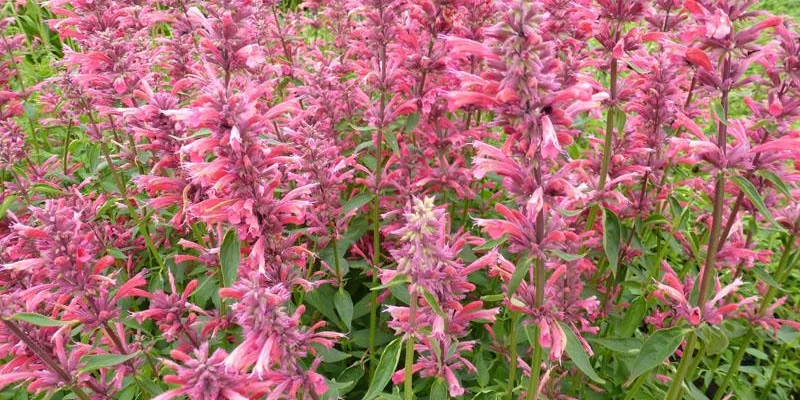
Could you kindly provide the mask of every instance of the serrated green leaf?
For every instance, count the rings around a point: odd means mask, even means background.
[[[398,142],[397,137],[395,132],[391,130],[384,130],[384,136],[385,140],[388,145],[396,155],[400,156],[400,151]]]
[[[784,230],[775,219],[770,211],[765,204],[760,194],[750,181],[738,175],[734,175],[730,178],[758,209],[760,213],[770,221],[778,230]]]
[[[418,112],[414,112],[414,113],[408,115],[408,116],[405,123],[404,129],[404,133],[409,133],[413,131],[416,127],[419,121],[420,116]]]
[[[475,364],[477,371],[477,379],[478,383],[481,387],[485,387],[489,383],[490,377],[490,366],[486,359],[482,348],[478,353],[475,354]]]
[[[371,400],[376,398],[382,393],[384,388],[389,382],[397,367],[400,356],[400,352],[403,342],[402,337],[398,337],[388,344],[383,351],[367,392],[362,400]]]
[[[334,348],[329,349],[322,345],[317,343],[312,344],[312,345],[317,353],[320,355],[325,363],[335,363],[346,359],[351,357],[351,355],[347,353],[338,350]]]
[[[511,298],[516,291],[519,286],[524,278],[529,272],[529,268],[533,260],[531,257],[524,257],[516,267],[514,272],[508,285],[508,297]]]
[[[757,276],[758,274],[759,279],[768,285],[777,288],[781,287],[780,283],[775,280],[769,273],[763,270],[759,265],[751,269]]]
[[[402,284],[406,284],[410,282],[410,277],[404,274],[402,275],[397,275],[385,284],[381,285],[371,288],[371,291],[379,290],[383,290],[398,285]]]
[[[553,249],[549,252],[562,260],[567,261],[574,261],[579,260],[583,258],[585,258],[585,254],[569,254],[557,249]]]
[[[481,296],[480,300],[487,302],[492,302],[501,301],[505,298],[505,294],[495,294],[493,295],[487,295]]]
[[[537,325],[531,324],[527,325],[523,325],[525,334],[527,340],[529,345],[533,348],[539,345],[539,339],[537,333]]]
[[[349,392],[354,388],[356,383],[360,381],[361,378],[364,374],[364,369],[362,365],[357,363],[350,367],[349,367],[342,372],[338,379],[339,382],[350,382],[349,384],[339,387],[339,391],[341,395],[347,394]]]
[[[6,197],[3,202],[0,206],[0,219],[3,219],[13,203],[16,201],[17,197],[13,195],[9,195],[11,196]]]
[[[659,214],[654,214],[645,219],[644,223],[642,223],[646,226],[651,225],[665,224],[669,222],[667,220],[663,215]]]
[[[621,235],[621,225],[617,216],[611,211],[607,209],[603,209],[603,227],[604,229],[602,242],[605,253],[612,271],[616,271],[618,266]]]
[[[716,100],[712,102],[712,109],[715,116],[719,119],[720,123],[721,123],[726,126],[728,125],[728,121],[726,115],[725,116],[725,111],[720,101]]]
[[[222,271],[222,276],[223,280],[222,285],[225,287],[229,287],[235,282],[238,277],[238,270],[241,256],[240,243],[236,231],[232,229],[225,234],[219,253],[220,264]]]
[[[345,291],[337,291],[334,297],[334,302],[336,310],[343,324],[349,329],[351,329],[353,314],[353,303],[351,297],[349,293]]]
[[[208,300],[217,293],[219,288],[217,280],[214,276],[204,275],[206,276],[201,277],[199,286],[193,291],[192,295],[194,298],[194,303],[201,307],[204,307]]]
[[[715,355],[720,354],[727,349],[729,342],[727,335],[721,329],[704,324],[698,329],[696,329],[697,334],[704,343],[704,348],[707,355]]]
[[[424,298],[428,304],[434,312],[436,314],[442,317],[446,317],[446,315],[439,304],[437,300],[432,293],[430,293],[427,289],[420,287],[421,291]]]
[[[682,341],[685,333],[682,328],[675,327],[673,328],[659,330],[650,335],[645,341],[638,355],[631,368],[631,373],[625,385],[628,385],[640,375],[662,364],[665,359],[673,354]]]
[[[756,173],[766,179],[774,185],[782,194],[788,198],[794,198],[789,187],[778,175],[768,170],[760,169]]]
[[[589,340],[590,342],[595,343],[612,351],[624,354],[637,354],[640,350],[643,344],[642,340],[638,338],[594,338]]]
[[[432,400],[445,400],[449,398],[448,396],[447,385],[443,378],[436,378],[433,383],[431,387],[429,399]]]
[[[332,321],[344,328],[341,324],[336,312],[334,304],[330,300],[335,294],[331,286],[327,285],[323,285],[307,293],[304,299],[305,303],[309,304],[326,317],[330,321]]]
[[[621,337],[626,338],[631,336],[641,324],[647,312],[647,304],[645,298],[639,297],[631,302],[630,306],[626,312],[620,325],[619,331],[616,333]]]
[[[44,315],[36,313],[29,313],[25,312],[15,314],[10,317],[12,319],[29,323],[36,326],[45,327],[59,327],[71,325],[76,323],[79,321],[61,321],[52,319]]]
[[[82,356],[78,362],[84,365],[79,370],[80,373],[84,373],[89,372],[103,368],[114,366],[125,362],[138,356],[140,352],[136,352],[125,355],[111,354],[89,355]]]
[[[569,326],[559,322],[563,331],[566,335],[567,339],[565,350],[567,354],[575,364],[587,377],[600,384],[604,384],[605,382],[596,372],[592,366],[589,357],[578,338]]]
[[[473,248],[474,251],[481,251],[494,249],[502,244],[507,241],[508,235],[505,234],[500,237],[495,239],[491,239],[486,241],[481,245]]]
[[[618,108],[616,108],[614,113],[614,117],[615,127],[619,135],[620,134],[624,134],[625,127],[627,122],[627,117],[626,113],[622,110]]]
[[[374,195],[370,193],[362,193],[355,196],[343,204],[341,214],[344,215],[348,213],[353,210],[359,209],[366,204],[370,202],[374,197]]]
[[[30,190],[34,192],[43,194],[48,195],[59,196],[63,196],[64,194],[63,190],[60,189],[47,184],[41,183],[37,183],[32,186]]]

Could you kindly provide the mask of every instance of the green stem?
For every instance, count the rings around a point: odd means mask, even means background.
[[[750,342],[755,335],[755,330],[751,327],[745,335],[739,348],[735,354],[728,371],[722,383],[718,388],[715,393],[713,400],[720,400],[725,394],[733,376],[737,375],[740,366]]]
[[[633,384],[627,392],[627,393],[623,400],[631,400],[635,399],[642,386],[649,376],[649,373],[643,373],[635,380]]]
[[[683,353],[680,364],[667,393],[665,400],[677,400],[681,398],[682,390],[682,384],[689,372],[689,367],[692,363],[693,354],[697,338],[694,332],[690,332]]]
[[[784,251],[775,272],[774,277],[777,282],[782,282],[788,275],[794,265],[790,265],[789,262],[791,254],[794,249],[795,236],[789,233],[786,237],[784,247]],[[762,315],[772,302],[778,292],[778,287],[771,286],[761,301],[761,305],[759,310],[759,314]]]
[[[376,287],[378,282],[378,270],[381,258],[380,237],[380,189],[383,159],[383,132],[385,119],[386,93],[382,89],[380,93],[379,125],[376,134],[376,151],[374,177],[374,197],[372,209],[373,223],[373,256],[372,265],[373,269],[372,282],[372,287]],[[377,365],[377,361],[375,355],[375,339],[377,331],[377,324],[378,320],[377,311],[378,306],[377,301],[378,292],[373,290],[371,294],[370,309],[369,347],[370,361],[369,375],[371,379]],[[385,82],[386,78],[386,46],[382,46],[380,54],[379,66],[381,74],[381,82]],[[379,14],[383,15],[384,10],[382,5],[379,10]]]
[[[691,380],[694,379],[694,373],[704,358],[705,344],[703,341],[698,341],[697,348],[697,355],[693,357],[692,363],[690,364],[687,375],[687,379]]]
[[[511,311],[511,325],[509,333],[509,338],[510,366],[506,389],[506,396],[507,400],[513,400],[513,393],[516,379],[517,361],[517,334],[516,327],[518,322],[519,316],[518,312]]]
[[[123,200],[129,210],[131,217],[139,228],[145,241],[146,245],[154,259],[157,261],[162,271],[166,268],[163,260],[157,251],[150,237],[149,231],[128,197],[126,188],[121,176],[114,165],[107,145],[105,141],[101,140],[100,145],[102,151]]]
[[[719,249],[724,242],[720,240],[720,236],[722,227],[722,208],[724,207],[725,193],[725,177],[724,170],[720,170],[717,174],[713,200],[712,223],[709,239],[705,266],[702,271],[699,281],[697,302],[695,304],[700,307],[701,313],[705,314],[705,308],[707,296],[712,283],[716,275],[716,263],[717,253]],[[722,106],[722,121],[718,122],[718,130],[716,139],[717,145],[723,156],[726,154],[727,144],[727,122],[729,111],[729,94],[728,89],[723,89],[721,93],[720,102]],[[723,80],[729,79],[731,68],[731,59],[729,53],[723,62],[722,73]]]
[[[761,397],[762,400],[767,400],[772,389],[774,385],[781,365],[780,363],[785,354],[789,347],[789,343],[785,343],[781,348],[778,355],[776,360],[774,362],[773,369],[767,384],[765,387]]]
[[[531,372],[526,400],[534,400],[538,399],[538,393],[541,371],[541,365],[543,354],[543,350],[537,339],[534,344],[533,352],[530,366]],[[534,329],[534,338],[538,338],[539,334],[539,329],[537,325]]]
[[[61,365],[34,340],[21,330],[14,321],[2,319],[3,323],[9,331],[21,341],[46,365],[64,381],[75,395],[82,400],[92,400],[77,384],[71,375],[67,371],[63,369]],[[92,389],[99,394],[103,394],[100,390]]]
[[[600,174],[596,191],[601,194],[605,189],[608,173],[610,166],[610,162],[612,151],[615,120],[615,105],[613,105],[607,110],[606,126],[604,138],[603,151]],[[612,101],[616,100],[616,95],[618,71],[618,60],[612,59],[610,67],[610,96]],[[596,205],[591,208],[586,222],[585,229],[592,229],[600,207]]]
[[[343,285],[343,278],[341,274],[341,268],[339,258],[339,253],[337,241],[337,237],[335,225],[331,222],[333,235],[332,241],[332,245],[334,261],[335,273],[338,285],[338,289],[340,292],[344,292]]]
[[[732,361],[722,383],[715,394],[714,400],[719,400],[723,396],[727,389],[733,376],[737,374],[745,352],[755,334],[755,330],[751,327],[742,340],[740,347]],[[774,275],[779,283],[791,270],[789,263],[794,246],[795,236],[788,233],[786,236],[784,250]],[[762,299],[759,311],[759,315],[763,315],[777,294],[778,289],[771,286]]]
[[[414,396],[413,389],[413,374],[414,352],[414,344],[415,340],[414,335],[417,306],[417,294],[415,289],[411,287],[410,294],[409,319],[408,318],[409,328],[408,337],[406,341],[404,378],[404,400],[412,400]]]
[[[72,124],[70,120],[66,127],[66,133],[64,143],[64,147],[62,156],[63,172],[66,175],[68,171],[68,162],[69,148],[71,141],[71,126]]]
[[[534,338],[538,339],[533,341],[533,353],[530,366],[531,372],[527,396],[527,400],[536,400],[538,397],[538,391],[543,353],[542,347],[538,340],[539,330],[538,326],[534,328]],[[546,276],[546,271],[543,258],[536,258],[534,269],[535,289],[535,306],[537,309],[544,304],[544,296]],[[537,223],[537,231],[539,230],[538,226],[543,222],[543,215],[541,211]]]

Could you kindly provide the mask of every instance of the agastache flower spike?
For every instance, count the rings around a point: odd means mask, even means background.
[[[457,340],[467,334],[467,324],[474,320],[494,321],[498,309],[482,310],[482,302],[474,302],[462,307],[459,303],[473,287],[467,280],[467,273],[489,265],[486,260],[477,260],[471,265],[466,267],[454,256],[460,246],[459,242],[450,243],[446,227],[447,216],[443,208],[435,206],[433,196],[420,199],[414,197],[405,208],[403,215],[404,224],[391,234],[398,238],[398,247],[390,251],[397,264],[397,269],[381,271],[381,279],[385,284],[399,277],[407,277],[409,281],[409,292],[412,299],[409,307],[391,306],[386,309],[393,318],[389,325],[399,333],[405,333],[407,343],[414,343],[422,330],[431,329],[433,334],[414,346],[408,345],[405,368],[395,373],[392,379],[396,384],[402,382],[409,384],[413,373],[420,372],[422,377],[435,376],[446,380],[451,396],[459,396],[465,393],[454,372],[460,369],[474,370],[474,366],[462,356],[461,352],[471,350],[473,342],[461,342]],[[414,362],[413,353],[419,353],[422,357]],[[446,353],[448,358],[441,359]],[[434,298],[435,304],[429,303]]]

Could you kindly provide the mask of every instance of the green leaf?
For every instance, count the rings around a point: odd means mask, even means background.
[[[728,125],[728,121],[725,115],[725,112],[720,101],[716,100],[712,102],[712,109],[714,114],[719,120],[722,124],[726,126]]]
[[[446,318],[446,315],[439,304],[437,299],[427,289],[420,287],[423,296],[428,304],[435,313],[440,316]]]
[[[641,323],[644,318],[647,311],[647,304],[645,298],[639,297],[632,301],[624,317],[618,332],[619,337],[627,338],[631,336],[641,324]]]
[[[374,148],[374,144],[372,140],[368,140],[364,142],[363,142],[356,147],[353,151],[354,154],[358,154],[364,149],[371,148],[369,149]]]
[[[201,307],[204,307],[208,300],[213,296],[218,293],[219,288],[217,280],[214,276],[209,276],[207,275],[200,278],[200,285],[196,288],[192,294],[195,304]]]
[[[35,119],[37,114],[37,109],[36,104],[29,102],[25,101],[23,104],[23,112],[27,119]]]
[[[353,317],[353,303],[350,295],[348,292],[339,290],[334,296],[334,302],[337,313],[346,327],[351,330],[352,319]]]
[[[85,365],[79,369],[80,373],[88,372],[103,368],[109,367],[123,363],[138,356],[139,352],[138,351],[133,353],[125,355],[111,354],[89,355],[82,356],[78,362]]]
[[[398,142],[395,131],[389,130],[385,130],[384,135],[384,137],[386,142],[395,154],[400,155],[400,151]]]
[[[340,382],[351,382],[344,386],[338,388],[341,396],[342,395],[349,393],[361,379],[364,374],[364,368],[360,363],[356,363],[343,371],[340,375],[337,380]]]
[[[409,285],[393,285],[389,287],[389,289],[394,297],[404,304],[410,305],[411,299],[410,301]]]
[[[514,272],[508,285],[508,297],[511,298],[516,291],[522,281],[529,271],[529,267],[533,259],[530,257],[524,257],[516,267]]]
[[[574,217],[579,215],[583,213],[584,209],[570,210],[562,209],[558,207],[555,207],[556,211],[560,214],[566,217]]]
[[[434,382],[431,387],[429,400],[445,400],[449,398],[447,388],[446,382],[441,378],[436,378]]]
[[[79,321],[63,321],[55,320],[43,315],[36,313],[18,313],[11,316],[11,320],[12,319],[29,323],[37,326],[44,327],[59,327],[71,325],[76,323]]]
[[[498,238],[485,241],[482,245],[473,248],[474,251],[481,251],[494,249],[504,243],[508,239],[508,235],[505,234]]]
[[[612,351],[624,354],[637,354],[642,346],[643,342],[640,338],[594,338],[589,340],[590,342],[598,344]]]
[[[534,348],[539,344],[539,340],[537,332],[537,325],[533,324],[528,325],[524,325],[525,334],[528,342],[531,347]]]
[[[618,266],[621,234],[620,222],[617,216],[611,211],[607,209],[604,209],[603,216],[603,227],[604,231],[602,240],[604,250],[608,259],[610,268],[614,271],[616,271]]]
[[[233,229],[226,233],[219,252],[220,264],[221,265],[223,282],[222,283],[224,287],[230,287],[236,280],[238,276],[238,269],[241,255],[240,250],[240,243],[236,231]]]
[[[477,353],[475,354],[475,358],[474,363],[476,367],[477,371],[477,378],[478,384],[482,387],[487,386],[490,380],[490,365],[487,361],[483,349],[482,349]]]
[[[341,214],[344,215],[348,213],[353,210],[359,209],[366,204],[370,202],[374,197],[374,195],[370,193],[362,193],[355,196],[351,199],[344,203],[342,209]]]
[[[732,175],[731,179],[758,209],[761,214],[765,217],[776,227],[780,230],[784,230],[783,229],[774,218],[770,211],[765,204],[760,194],[750,181],[738,175]]]
[[[402,275],[397,275],[385,284],[374,287],[370,289],[371,291],[382,290],[401,284],[405,284],[410,283],[411,280],[409,276],[404,274],[400,274]]]
[[[631,369],[631,374],[626,383],[627,386],[640,375],[662,364],[665,359],[673,354],[682,341],[685,333],[682,328],[674,327],[675,328],[664,329],[656,331],[646,339]]]
[[[614,114],[615,121],[615,127],[619,135],[620,134],[624,134],[624,130],[627,122],[627,117],[626,113],[622,110],[616,107]]]
[[[0,204],[0,219],[4,218],[11,206],[16,200],[16,196],[11,195],[5,198],[2,204]]]
[[[768,285],[776,288],[780,289],[781,285],[767,272],[763,270],[762,266],[753,266],[752,270],[759,278],[761,280]]]
[[[654,214],[650,216],[643,222],[644,226],[666,224],[669,222],[667,220],[663,215],[659,214]]]
[[[729,344],[729,340],[726,334],[718,328],[705,324],[704,324],[698,329],[696,331],[701,340],[705,343],[705,352],[709,355],[715,355],[720,354],[725,350],[726,350]]]
[[[414,113],[408,115],[404,128],[404,133],[409,133],[413,131],[416,127],[419,121],[420,116],[418,112],[414,112]]]
[[[549,251],[551,253],[562,260],[567,261],[576,261],[585,258],[585,254],[569,254],[557,249],[553,249]]]
[[[351,354],[340,351],[334,348],[328,349],[324,346],[317,343],[313,343],[312,346],[316,351],[316,353],[320,355],[325,363],[333,363],[341,361],[351,357]]]
[[[791,190],[787,184],[776,174],[768,170],[758,170],[757,173],[759,175],[771,182],[782,194],[788,198],[793,198]]]
[[[492,295],[487,295],[481,296],[481,300],[485,302],[492,302],[501,301],[505,298],[505,294],[494,294]]]
[[[398,337],[386,346],[381,356],[378,364],[367,392],[362,400],[370,400],[374,399],[381,394],[384,388],[389,382],[397,366],[400,356],[400,351],[403,344],[402,337]]]
[[[135,384],[130,384],[124,389],[119,393],[119,400],[133,400],[135,393],[136,395],[137,388]]]
[[[37,183],[32,186],[30,190],[34,192],[43,194],[48,195],[59,196],[63,196],[64,192],[60,189],[51,185],[43,183]]]
[[[559,322],[563,331],[566,334],[567,340],[565,351],[575,364],[587,377],[600,384],[604,384],[605,382],[595,371],[592,366],[588,355],[577,337],[569,326]]]
[[[324,285],[307,293],[304,300],[305,302],[313,307],[325,316],[330,321],[334,321],[338,326],[340,323],[335,308],[330,299],[335,296],[334,290],[328,285]],[[345,328],[340,325],[343,329]]]

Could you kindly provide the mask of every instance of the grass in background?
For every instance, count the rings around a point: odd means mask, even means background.
[[[779,15],[788,15],[793,17],[796,21],[800,21],[800,0],[762,0],[758,3],[758,7],[762,9],[767,10]]]

